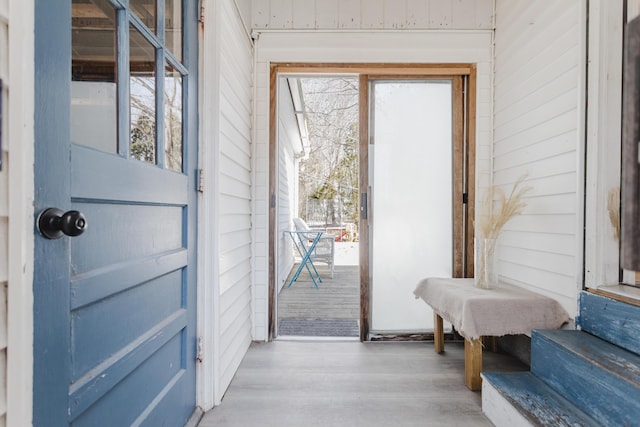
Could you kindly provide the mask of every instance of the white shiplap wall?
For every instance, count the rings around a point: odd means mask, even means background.
[[[283,231],[293,229],[292,219],[295,215],[297,199],[295,191],[297,187],[297,171],[298,162],[294,156],[301,151],[302,147],[292,102],[291,93],[286,79],[282,78],[279,80],[278,105],[278,175],[277,194],[278,200],[277,209],[278,221],[276,234],[278,259],[276,284],[279,292],[294,264],[294,255],[291,238]]]
[[[7,300],[8,278],[8,227],[9,219],[8,154],[7,148],[8,134],[8,112],[9,60],[9,10],[8,0],[0,0],[0,78],[3,82],[2,95],[2,119],[0,123],[1,128],[2,148],[0,152],[2,159],[2,171],[0,171],[0,426],[6,426],[7,400]]]
[[[255,138],[255,177],[254,251],[255,261],[255,326],[254,339],[263,340],[267,339],[268,289],[268,179],[269,167],[268,154],[269,132],[269,74],[271,62],[349,62],[396,63],[409,62],[436,63],[477,63],[477,186],[486,186],[490,175],[490,149],[492,137],[492,62],[492,31],[462,31],[412,32],[356,31],[348,33],[307,31],[301,32],[284,31],[280,32],[268,31],[257,35],[255,80],[256,84]]]
[[[500,255],[498,270],[502,279],[553,297],[559,300],[571,315],[575,315],[577,294],[582,282],[582,233],[584,130],[584,103],[582,99],[584,82],[585,13],[583,0],[498,0],[496,4],[494,136],[493,159],[493,182],[507,191],[521,174],[528,173],[527,184],[534,188],[526,199],[528,205],[522,215],[507,223],[499,239]]]
[[[326,30],[359,30],[382,29],[404,30],[427,29],[493,29],[493,0],[270,0],[252,0],[252,28],[261,30],[270,29],[277,30],[288,29],[311,30],[315,29]]]
[[[219,129],[218,166],[217,172],[219,241],[219,339],[219,383],[221,394],[228,387],[251,341],[252,309],[251,275],[252,267],[251,228],[251,132],[253,61],[252,43],[240,18],[234,0],[225,0],[218,6],[220,15],[215,22],[221,27],[219,33]]]

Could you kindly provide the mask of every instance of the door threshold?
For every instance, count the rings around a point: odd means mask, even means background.
[[[334,341],[343,342],[359,342],[359,337],[320,336],[304,336],[284,335],[280,335],[275,338],[275,340],[280,341],[313,341],[330,342]]]

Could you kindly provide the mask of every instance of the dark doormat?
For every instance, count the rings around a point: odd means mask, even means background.
[[[299,336],[337,337],[359,337],[359,331],[357,320],[341,319],[314,319],[292,318],[282,318],[279,324],[278,335]]]

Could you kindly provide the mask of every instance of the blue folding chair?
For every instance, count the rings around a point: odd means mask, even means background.
[[[324,233],[323,231],[308,231],[289,230],[285,231],[290,235],[296,249],[301,257],[301,261],[297,269],[288,285],[289,288],[295,280],[296,282],[303,268],[306,268],[316,288],[318,288],[318,282],[323,282],[312,260],[311,256],[321,238]]]
[[[293,221],[296,231],[304,232],[308,232],[309,241],[311,241],[316,237],[314,233],[318,231],[323,231],[323,232],[310,255],[310,257],[314,264],[320,262],[325,263],[329,266],[330,272],[330,277],[334,278],[334,265],[335,243],[337,236],[326,232],[326,230],[311,229],[303,219],[299,218],[294,218]]]

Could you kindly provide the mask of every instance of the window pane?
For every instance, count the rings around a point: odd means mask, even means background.
[[[165,7],[165,45],[174,56],[180,61],[182,61],[182,0],[166,0]]]
[[[156,4],[156,0],[130,0],[130,5],[131,9],[142,21],[146,26],[154,32],[156,32],[157,13]]]
[[[173,69],[170,65],[166,65],[165,70],[164,84],[165,98],[164,104],[165,114],[164,126],[165,138],[165,164],[167,169],[182,172],[183,168],[182,159],[183,159],[182,146],[182,123],[183,119],[182,102],[182,77],[180,73]]]
[[[107,0],[72,0],[72,53],[71,112],[71,141],[76,144],[86,145],[100,150],[113,153],[117,152],[117,84],[116,61],[116,23],[115,10]]]
[[[130,140],[130,156],[135,159],[156,164],[156,109],[155,48],[134,27],[130,25],[130,115],[131,119],[130,126],[131,131]]]

